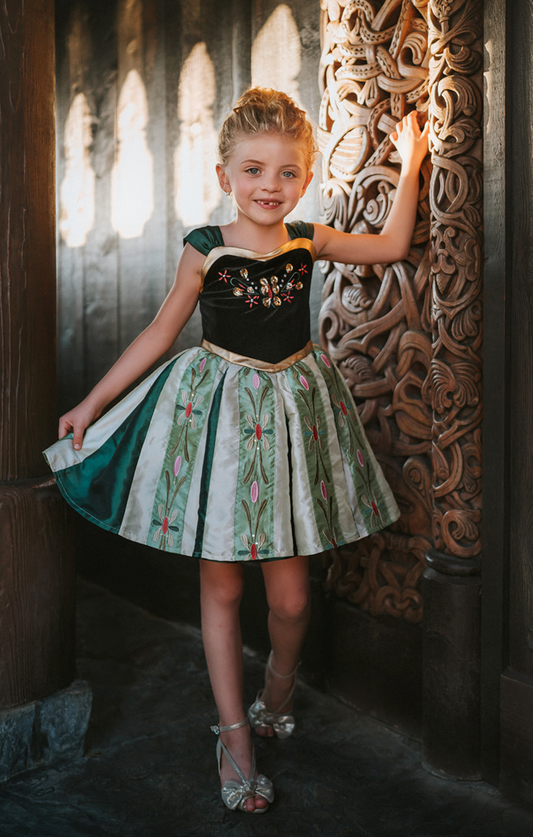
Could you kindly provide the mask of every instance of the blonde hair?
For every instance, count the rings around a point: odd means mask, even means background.
[[[305,112],[285,93],[270,88],[254,87],[244,92],[236,103],[232,111],[225,120],[219,133],[218,150],[221,166],[226,165],[236,143],[243,137],[271,132],[275,132],[291,138],[302,147],[308,169],[312,166],[318,149],[313,134],[313,128]]]

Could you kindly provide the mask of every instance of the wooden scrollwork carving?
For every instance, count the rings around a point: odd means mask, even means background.
[[[482,362],[482,165],[481,132],[482,104],[482,48],[481,44],[482,4],[479,0],[431,0],[428,7],[431,100],[430,113],[433,170],[430,189],[431,219],[432,359],[431,367],[433,423],[432,455],[434,480],[434,539],[436,548],[461,558],[473,558],[481,551],[481,439],[482,399],[481,384]]]
[[[419,211],[410,256],[393,265],[324,265],[325,281],[320,319],[321,340],[335,358],[353,393],[369,438],[403,511],[396,526],[334,554],[326,582],[331,590],[377,615],[386,613],[412,621],[421,620],[422,604],[418,586],[427,550],[434,545],[462,556],[475,547],[480,477],[478,437],[480,323],[479,282],[480,173],[478,149],[473,148],[479,135],[480,103],[476,74],[479,68],[471,49],[480,25],[465,7],[478,6],[478,0],[385,0],[379,8],[366,0],[322,0],[322,52],[320,80],[323,93],[319,124],[319,140],[323,157],[322,221],[348,232],[379,232],[388,215],[399,175],[399,160],[389,137],[397,121],[412,107],[431,118],[434,171],[427,162],[422,166]]]

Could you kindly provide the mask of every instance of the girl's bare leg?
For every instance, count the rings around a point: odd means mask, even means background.
[[[308,560],[307,556],[297,556],[290,559],[263,563],[262,567],[269,609],[268,624],[272,650],[272,665],[277,674],[288,675],[296,668],[310,618],[310,590]],[[274,711],[280,706],[290,690],[293,681],[276,678],[267,668],[266,677],[270,707]],[[275,731],[269,727],[258,727],[256,731],[266,737],[272,737]],[[289,711],[291,707],[287,706],[285,710]]]
[[[219,563],[200,560],[202,630],[204,649],[212,688],[219,715],[219,725],[231,725],[247,718],[243,703],[243,660],[239,608],[244,584],[243,569],[240,564]],[[252,759],[252,744],[250,726],[246,725],[242,728],[221,734],[222,740],[246,777],[249,775]],[[240,779],[222,755],[221,780],[222,784],[228,779]],[[247,800],[245,804],[249,811],[267,806],[267,801],[261,795]]]

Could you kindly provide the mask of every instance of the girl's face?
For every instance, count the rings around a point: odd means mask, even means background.
[[[225,167],[217,166],[217,172],[222,190],[232,192],[239,212],[258,224],[268,226],[278,223],[293,210],[305,192],[312,177],[312,172],[308,171],[303,150],[292,138],[273,132],[243,138],[236,143]]]

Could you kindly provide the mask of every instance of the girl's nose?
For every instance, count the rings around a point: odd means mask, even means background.
[[[280,187],[279,179],[276,175],[272,174],[273,175],[266,175],[263,181],[262,186],[266,191],[270,192],[279,191]]]

